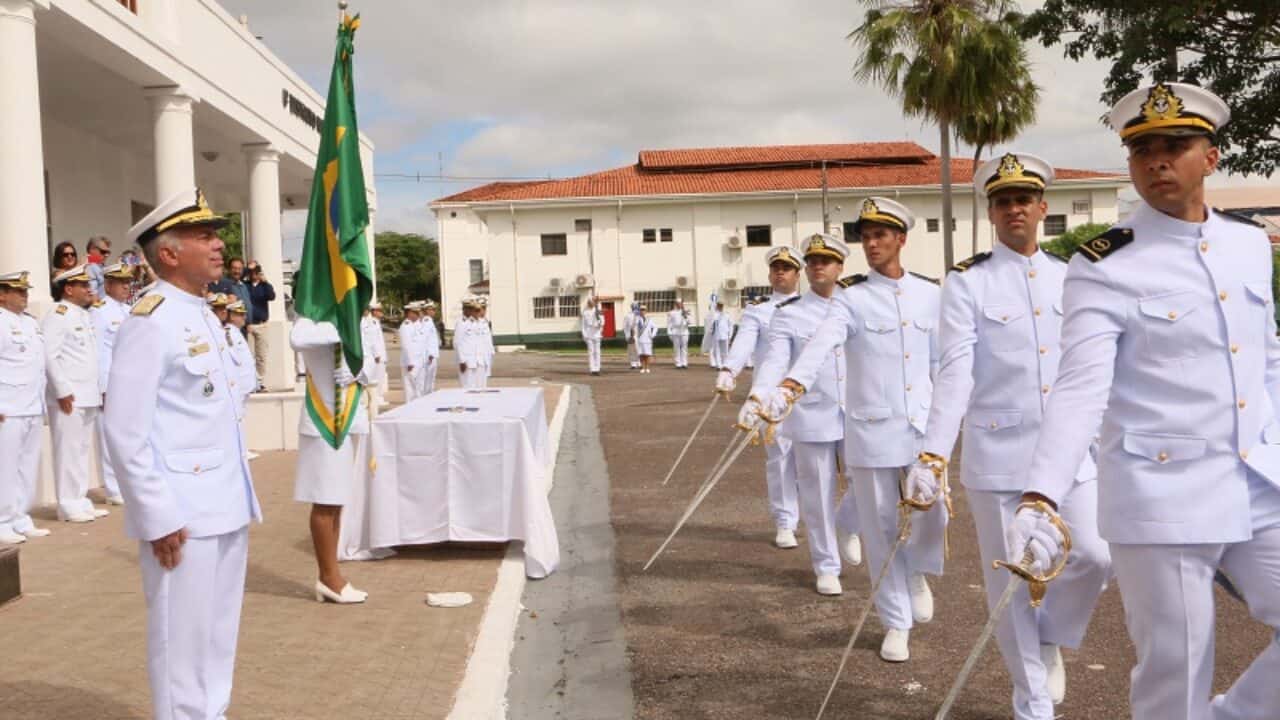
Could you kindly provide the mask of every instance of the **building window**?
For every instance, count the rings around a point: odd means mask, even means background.
[[[852,221],[843,223],[843,234],[845,242],[852,244],[861,242],[860,232],[855,231],[855,222]]]
[[[592,221],[589,219],[575,219],[575,232],[590,232],[592,228]]]
[[[928,218],[926,221],[926,231],[930,233],[935,233],[939,231],[940,225],[940,220],[937,218]],[[953,217],[951,221],[951,230],[954,234],[956,230],[956,219]]]
[[[659,230],[660,238],[660,242],[668,243],[673,241],[673,230],[670,228],[663,228]]]
[[[645,305],[649,313],[666,313],[675,308],[676,290],[659,290],[657,291],[635,291],[634,296],[634,301]]]
[[[765,285],[757,285],[755,286],[746,286],[741,290],[743,298],[767,298],[771,296],[772,292],[771,286]]]
[[[657,239],[657,234],[655,229],[651,228],[647,228],[642,231],[642,243],[655,243]]]
[[[563,295],[559,296],[559,316],[563,318],[579,317],[579,307],[577,294],[574,295]]]
[[[1088,214],[1091,209],[1091,204],[1089,200],[1075,200],[1072,204],[1072,210],[1073,214]]]
[[[746,227],[747,247],[768,247],[772,245],[770,225],[750,225]]]
[[[557,296],[541,296],[537,297],[533,297],[533,315],[534,319],[554,319],[556,315],[557,300]]]
[[[567,243],[566,234],[562,233],[556,234],[541,234],[541,247],[542,255],[546,256],[551,255],[567,255]]]
[[[476,284],[482,282],[484,279],[483,259],[469,259],[469,264],[470,284]]]
[[[1055,215],[1046,215],[1044,222],[1044,231],[1046,236],[1058,236],[1064,234],[1067,229],[1066,216],[1061,214]]]

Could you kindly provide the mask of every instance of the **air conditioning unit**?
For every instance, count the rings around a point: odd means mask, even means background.
[[[675,280],[675,286],[678,288],[687,288],[691,285],[689,276],[677,276]]]
[[[583,274],[579,274],[575,279],[575,286],[578,288],[589,288],[594,287],[595,283],[593,276],[585,273]]]
[[[732,249],[741,249],[744,245],[742,238],[738,235],[729,235],[726,240],[726,246]]]
[[[561,278],[551,278],[549,281],[549,288],[560,288],[562,283]]]
[[[723,286],[725,290],[730,291],[737,291],[739,288],[739,281],[735,278],[728,278],[723,281]]]

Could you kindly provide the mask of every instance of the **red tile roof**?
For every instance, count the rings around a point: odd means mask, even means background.
[[[913,143],[869,143],[861,144],[791,146],[653,151],[642,151],[637,164],[571,178],[541,181],[491,183],[439,199],[436,203],[478,202],[697,194],[808,191],[821,189],[820,160],[827,160],[828,187],[834,190],[899,186],[927,186],[940,184],[941,162],[935,155]],[[1098,171],[1056,168],[1057,179],[1123,179],[1121,175]],[[952,158],[952,181],[957,186],[972,183],[973,160]]]

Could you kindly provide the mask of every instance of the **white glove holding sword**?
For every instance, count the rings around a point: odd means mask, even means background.
[[[1024,553],[1030,552],[1033,561],[1029,569],[1033,574],[1043,575],[1053,567],[1064,551],[1065,538],[1053,521],[1055,516],[1045,503],[1039,506],[1023,504],[1019,508],[1005,532],[1006,547],[1010,563],[1023,564]]]

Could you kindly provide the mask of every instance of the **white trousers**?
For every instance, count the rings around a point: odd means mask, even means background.
[[[722,368],[726,366],[729,349],[729,340],[712,340],[710,351],[711,350],[710,356],[711,366],[715,368]]]
[[[689,339],[688,335],[675,335],[670,338],[673,345],[674,362],[674,366],[678,368],[688,367],[688,351]]]
[[[431,357],[431,361],[427,364],[423,370],[423,390],[422,394],[429,394],[436,389],[436,383],[439,366],[439,356]]]
[[[465,389],[484,389],[487,385],[487,371],[485,367],[472,364],[468,364],[466,371],[461,371],[459,377],[461,385]]]
[[[601,368],[601,338],[585,339],[589,372],[599,372]]]
[[[800,516],[806,526],[806,534],[809,544],[812,565],[815,575],[840,575],[841,565],[835,532],[836,496],[836,455],[843,441],[815,442],[792,441],[792,448],[795,458],[796,475],[798,484],[798,501]]]
[[[103,424],[100,419],[95,425],[95,435],[97,444],[98,456],[104,488],[108,498],[121,498],[122,496],[115,473],[105,441],[105,434]]]
[[[147,644],[148,668],[155,720],[224,720],[230,700],[247,564],[248,527],[227,534],[188,539],[182,548],[181,563],[171,571],[160,567],[148,542],[139,543],[140,563],[147,606]]]
[[[628,360],[630,367],[635,368],[640,367],[640,363],[637,342],[633,339],[627,343]]]
[[[781,529],[795,530],[798,524],[799,514],[798,502],[799,490],[797,479],[793,443],[787,438],[777,437],[775,442],[766,445],[766,478],[770,512],[776,528]]]
[[[90,482],[90,443],[94,440],[100,408],[74,408],[70,414],[64,414],[56,403],[51,403],[49,413],[52,438],[53,464],[58,511],[59,516],[64,518],[70,515],[91,513],[93,509],[92,502],[87,498]]]
[[[41,444],[42,416],[7,416],[0,424],[0,484],[0,533],[29,531],[35,527],[29,513],[36,497]]]
[[[1110,572],[1110,558],[1107,545],[1097,534],[1097,485],[1096,481],[1075,485],[1060,503],[1059,512],[1071,531],[1073,546],[1067,567],[1050,585],[1041,608],[1031,608],[1026,583],[1019,588],[997,627],[996,638],[1013,686],[1013,712],[1015,720],[1051,720],[1055,717],[1052,702],[1046,686],[1047,673],[1040,656],[1040,645],[1049,643],[1076,649],[1082,641],[1091,616]],[[1009,559],[1004,533],[1021,501],[1021,492],[987,492],[967,489],[967,495],[976,526],[989,610],[997,602],[1011,578],[1008,570],[991,568],[993,561]],[[1172,720],[1172,716],[1160,716],[1160,720]]]
[[[420,377],[423,372],[422,368],[415,365],[412,371],[402,367],[402,384],[405,404],[410,402],[420,396],[420,390],[421,384]]]
[[[862,544],[866,557],[866,566],[873,583],[879,575],[889,552],[897,540],[900,519],[898,504],[901,498],[900,479],[903,469],[895,467],[886,468],[850,467],[850,488],[841,504],[838,525],[842,532],[852,533],[845,515],[851,512],[844,507],[852,497]],[[897,553],[875,596],[877,613],[884,627],[905,630],[913,628],[908,580],[911,575],[923,573],[941,575],[943,568],[944,536],[947,520],[945,508],[940,501],[927,513],[911,513],[911,533],[906,543]]]

